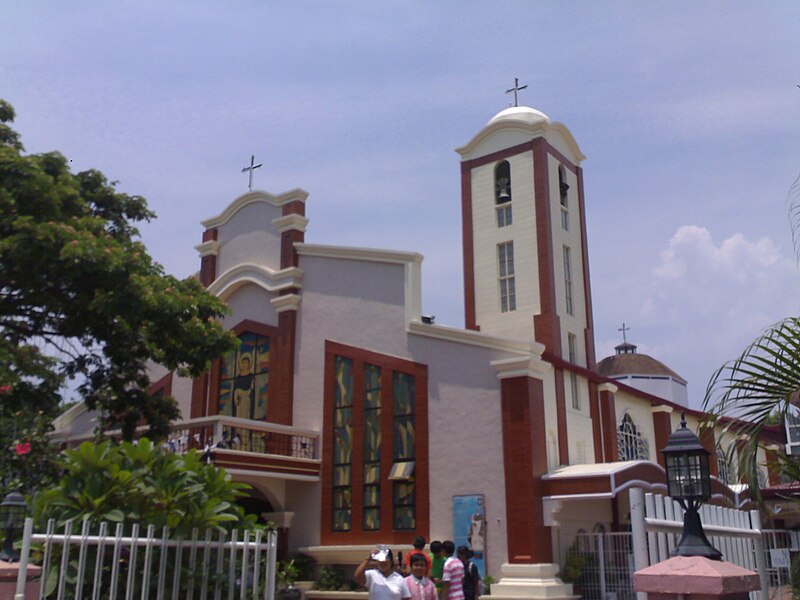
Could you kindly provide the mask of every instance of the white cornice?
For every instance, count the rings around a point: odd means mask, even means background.
[[[220,245],[218,241],[214,240],[209,240],[207,241],[195,246],[195,248],[199,253],[201,258],[210,255],[214,256],[218,255]]]
[[[665,413],[672,413],[674,410],[672,406],[666,405],[654,405],[656,406],[651,406],[651,412],[654,413],[664,412]]]
[[[568,128],[559,122],[540,121],[533,124],[518,121],[500,120],[487,125],[479,132],[465,145],[454,150],[460,154],[463,161],[478,158],[474,153],[480,144],[495,134],[502,131],[517,131],[526,134],[532,139],[539,137],[547,137],[550,132],[559,133],[575,156],[576,163],[580,163],[585,158],[578,145]]]
[[[277,229],[281,233],[294,230],[305,232],[309,221],[307,217],[294,213],[289,214],[272,220],[272,223]]]
[[[399,264],[415,263],[420,264],[424,258],[420,253],[390,250],[309,244],[303,243],[295,243],[294,245],[299,255],[303,255],[330,258]]]
[[[286,294],[271,299],[271,303],[278,313],[292,310],[296,311],[299,307],[301,300],[301,296],[297,294]]]
[[[293,287],[300,287],[303,273],[301,269],[295,267],[274,271],[261,265],[246,263],[234,267],[219,276],[208,288],[209,292],[221,298],[225,298],[236,289],[246,283],[253,283],[270,292],[274,292]]]
[[[518,377],[530,377],[535,379],[542,380],[552,369],[552,364],[542,360],[540,356],[528,356],[526,357],[516,357],[491,361],[491,365],[496,369],[498,379],[506,379]]]
[[[598,386],[598,392],[608,392],[612,394],[617,394],[619,387],[611,383],[603,383]]]
[[[439,325],[423,323],[418,320],[411,320],[408,325],[408,332],[412,334],[480,347],[518,354],[525,357],[533,355],[540,356],[545,347],[541,344],[498,337],[477,331],[462,329]]]
[[[236,199],[219,215],[203,221],[202,224],[205,228],[211,228],[218,227],[225,224],[237,212],[246,206],[253,203],[260,202],[266,203],[275,206],[281,206],[290,202],[297,201],[305,203],[308,196],[308,193],[301,189],[297,188],[276,196],[267,192],[258,190],[245,193]]]

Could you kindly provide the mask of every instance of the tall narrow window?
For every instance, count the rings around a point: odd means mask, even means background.
[[[220,362],[218,405],[218,414],[237,417],[248,419],[262,420],[266,418],[268,398],[270,343],[268,337],[249,332],[240,335],[240,344],[238,348],[225,354]]]
[[[498,245],[498,261],[499,283],[501,313],[510,312],[516,310],[514,266],[514,257],[513,242],[506,242]]]
[[[571,249],[567,246],[563,246],[564,281],[565,285],[565,292],[566,310],[567,314],[572,315],[574,314],[573,303],[572,277],[571,258]]]
[[[393,481],[393,525],[396,530],[414,529],[416,525],[415,496],[415,485],[412,477],[415,463],[414,379],[411,375],[395,372],[393,376],[393,465],[390,477]]]
[[[352,527],[352,458],[353,426],[353,360],[337,356],[334,363],[333,445],[333,465],[332,490],[333,496],[332,529],[336,531],[350,531]]]
[[[576,410],[581,410],[581,405],[579,391],[577,374],[573,371],[569,371],[571,390],[572,408]],[[575,335],[571,333],[567,333],[568,345],[569,362],[573,364],[577,364],[577,339]]]
[[[568,194],[569,186],[566,181],[566,173],[564,167],[560,165],[558,169],[559,190],[561,213],[561,222],[563,230],[568,231],[569,229],[569,205]]]
[[[364,429],[363,452],[363,530],[375,530],[380,529],[380,504],[381,498],[380,482],[381,416],[382,403],[381,394],[381,367],[365,364],[364,369]]]
[[[617,432],[618,452],[620,461],[637,460],[649,460],[649,446],[648,442],[642,435],[636,426],[630,414],[626,413],[623,418]]]
[[[497,227],[504,227],[512,224],[511,187],[511,183],[510,164],[506,161],[501,161],[495,167],[494,175],[495,187],[495,198]]]

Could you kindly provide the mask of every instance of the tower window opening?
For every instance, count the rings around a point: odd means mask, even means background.
[[[495,167],[494,173],[496,218],[498,227],[504,227],[512,224],[511,189],[511,182],[510,165],[508,161],[501,161]]]
[[[566,310],[567,314],[574,315],[573,299],[572,280],[571,255],[571,249],[567,246],[563,246],[564,281]]]
[[[559,166],[558,171],[559,189],[561,213],[561,219],[562,229],[569,232],[569,203],[568,194],[569,186],[566,181],[566,173],[563,166]]]
[[[570,371],[571,398],[572,402],[572,408],[575,410],[581,410],[581,405],[579,392],[577,375],[574,371]],[[571,333],[567,333],[568,349],[568,359],[570,363],[577,364],[577,337]]]
[[[516,310],[515,282],[514,269],[514,257],[513,242],[506,242],[498,245],[498,265],[500,300],[501,312],[505,313]]]

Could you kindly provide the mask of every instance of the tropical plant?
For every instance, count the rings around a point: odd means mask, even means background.
[[[735,427],[739,439],[747,438],[746,451],[740,454],[740,476],[744,477],[758,496],[759,490],[757,455],[762,431],[768,426],[783,423],[800,407],[800,317],[790,316],[769,327],[747,346],[737,358],[722,365],[711,377],[707,387],[703,403],[704,410],[712,414],[712,419],[721,416],[735,417],[737,421],[727,420],[728,427]],[[788,195],[789,218],[795,255],[800,263],[800,175],[790,187]],[[778,451],[775,468],[783,478],[795,476],[800,468],[800,460]]]
[[[191,450],[185,454],[177,454],[166,451],[146,438],[133,442],[114,444],[108,441],[97,444],[85,441],[79,448],[65,450],[62,465],[64,474],[58,485],[39,494],[34,513],[41,528],[49,517],[62,524],[69,520],[111,521],[115,523],[153,525],[159,529],[167,526],[176,536],[189,536],[193,528],[228,530],[235,527],[254,527],[256,516],[248,515],[234,502],[250,487],[246,484],[233,482],[225,470],[203,462],[199,452]]]

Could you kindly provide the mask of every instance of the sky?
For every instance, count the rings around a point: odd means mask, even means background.
[[[308,191],[306,242],[416,251],[423,254],[423,311],[441,324],[463,326],[459,148],[514,99],[504,91],[520,78],[520,104],[535,107],[569,128],[587,158],[583,164],[597,359],[613,353],[624,321],[629,340],[688,380],[690,404],[699,407],[709,376],[770,324],[798,312],[800,280],[787,212],[787,192],[800,172],[800,2],[492,1],[271,2],[251,0],[94,1],[4,0],[0,5],[0,95],[17,110],[15,125],[29,153],[59,150],[72,161],[73,171],[98,168],[124,192],[144,196],[159,218],[140,229],[150,252],[170,273],[185,277],[199,269],[200,221],[215,216],[248,188],[243,172],[253,154],[263,166],[255,172],[254,187],[277,194],[298,187]]]

